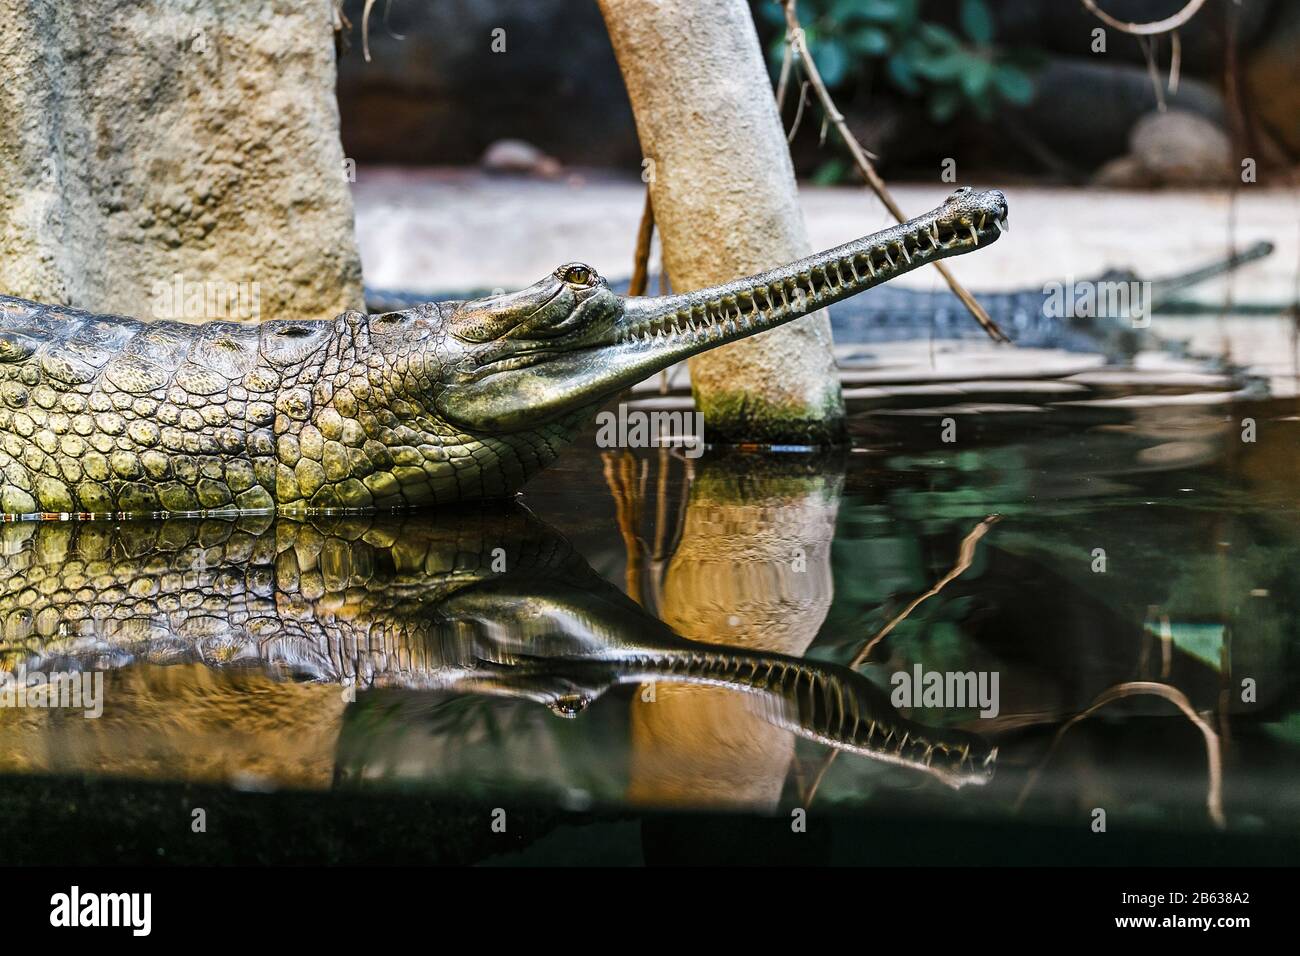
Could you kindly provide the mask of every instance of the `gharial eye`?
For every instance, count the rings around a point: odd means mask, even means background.
[[[594,275],[594,271],[589,267],[579,264],[563,267],[560,277],[565,281],[573,284],[584,285],[590,283]]]

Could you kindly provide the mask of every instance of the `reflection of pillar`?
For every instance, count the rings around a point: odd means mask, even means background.
[[[335,684],[281,682],[251,671],[216,671],[199,664],[166,666],[137,665],[104,673],[102,716],[89,720],[78,711],[38,708],[0,708],[0,773],[84,774],[317,789],[332,786],[336,746],[345,706],[343,690]]]
[[[668,568],[663,590],[662,617],[676,632],[689,639],[802,656],[824,621],[833,595],[830,552],[843,477],[842,470],[809,472],[806,459],[767,460],[748,454],[705,462],[691,489],[682,537]],[[713,687],[660,684],[650,693],[646,687],[634,698],[632,718],[633,754],[629,798],[636,803],[657,804],[775,806],[794,752],[794,736],[753,711],[751,698],[737,692]]]

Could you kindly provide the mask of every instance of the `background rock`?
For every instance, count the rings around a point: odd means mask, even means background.
[[[99,0],[57,5],[38,0],[0,0],[0,59],[7,67],[0,93],[0,292],[99,311],[162,317],[176,313],[158,298],[179,273],[187,291],[208,282],[255,289],[256,317],[323,317],[361,305],[360,263],[353,232],[353,211],[338,134],[331,1],[287,3],[276,0],[143,0],[137,3]]]
[[[514,139],[504,139],[491,143],[479,163],[486,172],[509,175],[529,175],[552,179],[563,171],[559,162],[526,141]]]
[[[1280,8],[1263,42],[1248,60],[1245,76],[1245,86],[1250,106],[1272,135],[1277,138],[1294,157],[1300,157],[1300,4],[1292,3]]]
[[[371,63],[363,60],[360,25],[365,0],[346,0],[342,7],[353,25],[348,51],[339,61],[338,98],[343,119],[342,134],[347,154],[361,161],[409,164],[474,164],[492,142],[505,138],[524,139],[567,165],[626,165],[635,172],[640,159],[632,115],[605,28],[596,4],[587,0],[444,0],[436,2],[395,2],[372,9],[369,36]],[[494,30],[503,30],[505,52],[493,52]]]
[[[1077,0],[1050,3],[1043,0],[995,0],[992,4],[999,28],[999,43],[1032,45],[1054,53],[1084,57],[1091,56],[1092,32],[1098,26],[1106,30],[1107,47],[1104,58],[1109,62],[1145,67],[1146,59],[1136,38],[1106,26]],[[1179,31],[1183,57],[1182,68],[1184,75],[1218,80],[1224,65],[1225,13],[1226,3],[1236,4],[1239,18],[1237,40],[1244,49],[1266,34],[1270,17],[1277,8],[1288,4],[1274,0],[1222,0],[1210,0]],[[1125,22],[1152,22],[1172,16],[1185,6],[1187,0],[1103,0],[1098,5],[1110,15]],[[1163,71],[1167,72],[1170,46],[1167,36],[1158,42],[1157,57]]]
[[[1034,102],[1016,113],[1022,122],[1052,150],[1080,167],[1091,168],[1128,151],[1130,134],[1139,119],[1157,109],[1158,100],[1146,69],[1097,56],[1093,59],[1060,58],[1049,61],[1038,76],[1038,93]],[[1181,110],[1202,116],[1221,126],[1224,119],[1224,104],[1219,92],[1208,84],[1183,77],[1176,95],[1165,94],[1169,110]]]
[[[1155,112],[1143,117],[1135,126],[1131,138],[1131,151],[1145,169],[1151,172],[1159,183],[1174,185],[1202,185],[1226,182],[1232,170],[1231,146],[1227,135],[1220,127],[1206,119],[1189,112],[1172,110],[1164,113]]]
[[[1099,168],[1092,179],[1094,185],[1110,188],[1134,189],[1153,188],[1158,184],[1150,171],[1146,169],[1138,158],[1130,153],[1108,161]]]
[[[1163,113],[1154,111],[1139,119],[1131,133],[1129,152],[1105,163],[1092,179],[1096,185],[1123,188],[1151,188],[1163,186],[1199,186],[1222,185],[1228,182],[1234,170],[1231,142],[1222,128],[1201,116],[1185,111],[1171,110]]]

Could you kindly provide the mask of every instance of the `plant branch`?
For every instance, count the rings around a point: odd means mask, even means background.
[[[785,14],[788,41],[793,58],[800,64],[820,103],[828,121],[836,130],[847,147],[858,169],[877,196],[897,222],[902,223],[908,220],[892,197],[861,145],[848,128],[842,115],[835,105],[809,52],[804,33],[796,12],[796,0],[780,0]],[[989,336],[996,342],[1010,341],[978,302],[957,280],[942,262],[935,261],[934,265],[950,288]]]
[[[950,583],[966,571],[973,563],[975,548],[980,539],[1000,520],[1000,515],[992,514],[984,519],[964,537],[961,543],[957,560],[949,572],[929,589],[909,603],[906,608],[892,619],[871,638],[849,665],[850,669],[856,669],[865,663],[874,647],[890,633],[922,603],[940,592]]]
[[[1216,828],[1223,829],[1226,824],[1222,801],[1222,757],[1219,736],[1203,717],[1194,710],[1186,696],[1178,689],[1163,683],[1139,681],[1116,684],[1102,693],[1084,710],[1070,718],[1057,732],[1044,758],[1030,774],[1015,805],[1015,812],[1019,812],[1047,763],[1055,752],[1064,734],[1072,727],[1111,702],[1137,695],[1153,695],[1161,697],[1172,703],[1202,734],[1206,745],[1208,779],[1206,801],[1207,813]]]
[[[1099,8],[1094,0],[1080,0],[1084,7],[1109,26],[1128,34],[1139,36],[1149,36],[1175,30],[1187,23],[1203,4],[1206,0],[1190,0],[1180,11],[1165,19],[1143,23],[1124,22],[1115,18]]]
[[[630,281],[629,296],[645,296],[648,281],[648,263],[654,229],[654,214],[649,184],[647,183],[642,214],[638,230],[632,276]]]
[[[924,601],[937,594],[953,580],[966,571],[972,563],[976,544],[1001,517],[992,513],[984,519],[964,537],[959,548],[958,558],[951,570],[930,589],[909,603],[907,607],[873,635],[849,665],[854,671],[864,663],[876,645],[902,622]],[[841,751],[837,748],[832,748],[803,797],[804,808],[810,806],[825,775]]]

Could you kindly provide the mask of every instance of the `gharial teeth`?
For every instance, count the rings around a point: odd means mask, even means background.
[[[1003,219],[999,219],[994,221],[1000,233],[1009,232],[1009,224],[1007,220]]]
[[[911,262],[911,258],[906,248],[905,241],[898,242],[898,245],[903,257],[910,265]]]
[[[978,238],[978,234],[973,224],[968,226],[972,240],[975,245],[978,245],[979,240]]]

